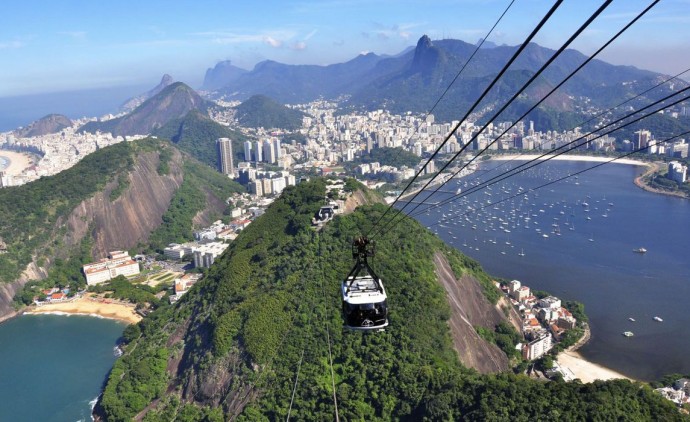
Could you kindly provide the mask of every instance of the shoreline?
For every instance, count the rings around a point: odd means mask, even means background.
[[[669,191],[654,188],[647,184],[645,179],[659,170],[659,162],[649,162],[631,159],[620,159],[611,163],[618,164],[640,166],[646,167],[645,172],[634,179],[634,184],[638,187],[648,192],[658,194],[676,197],[686,199],[690,199],[681,192]],[[574,161],[600,163],[610,161],[612,157],[600,157],[581,155],[561,155],[553,158],[551,160]],[[516,159],[532,160],[540,157],[540,155],[534,154],[524,155],[511,154],[507,155],[501,155],[491,156],[491,160],[502,161],[506,161]],[[539,159],[542,161],[552,156],[548,155]]]
[[[668,191],[654,188],[647,183],[646,179],[659,171],[659,162],[648,163],[648,168],[643,174],[639,176],[634,179],[634,184],[638,187],[648,192],[670,196],[686,199],[690,199],[686,195],[681,192],[675,191]]]
[[[592,362],[583,357],[578,351],[564,351],[558,354],[556,361],[560,366],[570,371],[576,379],[580,379],[584,383],[590,383],[599,380],[603,381],[617,379],[624,379],[635,382],[636,380],[611,369]]]
[[[497,155],[491,156],[491,160],[501,161],[514,160],[518,159],[523,160],[531,160],[538,159],[542,161],[547,159],[565,161],[570,161],[593,162],[598,163],[611,161],[610,160],[615,157],[603,157],[583,155],[568,155],[566,154],[557,156],[549,155],[542,157],[538,154],[509,154],[503,155]],[[646,162],[632,159],[620,159],[611,163],[620,164],[642,166],[651,166],[651,164]]]
[[[0,150],[0,156],[4,157],[9,160],[8,167],[3,171],[7,174],[11,176],[18,176],[22,174],[25,170],[35,164],[32,160],[32,157],[27,153],[22,153],[14,151]]]
[[[135,310],[135,305],[127,303],[117,302],[103,302],[87,297],[83,297],[71,301],[52,304],[47,304],[39,306],[32,306],[22,312],[22,314],[35,315],[45,314],[66,316],[73,315],[78,315],[95,317],[115,320],[129,324],[134,324],[139,322],[142,318]]]
[[[586,344],[591,339],[591,330],[588,324],[580,340],[565,350],[559,353],[555,361],[563,368],[572,374],[574,378],[580,379],[584,383],[594,382],[596,380],[626,379],[630,381],[637,381],[614,370],[588,360],[580,353],[577,350]]]

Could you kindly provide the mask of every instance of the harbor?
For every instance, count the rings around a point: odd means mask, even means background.
[[[443,189],[452,192],[461,189],[463,194],[452,202],[447,202],[455,194],[439,192],[428,200],[441,205],[431,208],[420,204],[414,212],[416,218],[448,243],[479,262],[492,275],[506,279],[517,279],[565,299],[582,302],[590,319],[592,339],[577,352],[585,359],[634,379],[652,380],[673,372],[690,372],[690,359],[684,351],[690,350],[690,333],[683,329],[690,324],[690,318],[678,298],[690,295],[687,277],[690,267],[682,252],[690,248],[690,240],[674,227],[686,227],[690,222],[690,204],[683,199],[655,194],[638,189],[632,181],[646,168],[633,162],[607,165],[540,189],[535,188],[550,181],[579,172],[596,164],[589,156],[586,161],[563,160],[546,163],[500,183],[496,183],[475,193],[470,193],[477,183],[503,174],[520,163],[502,159],[480,164],[481,170],[466,178],[449,182]],[[634,332],[634,338],[621,335],[625,331]],[[628,317],[637,320],[632,331]],[[663,323],[653,320],[654,315],[664,319]],[[657,315],[662,308],[664,315]]]

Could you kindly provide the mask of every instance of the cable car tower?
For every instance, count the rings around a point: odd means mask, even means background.
[[[354,239],[352,246],[352,255],[356,262],[354,266],[342,284],[344,327],[355,330],[373,330],[382,329],[388,325],[387,296],[381,280],[370,266],[368,262],[368,257],[374,257],[376,244],[363,235]]]

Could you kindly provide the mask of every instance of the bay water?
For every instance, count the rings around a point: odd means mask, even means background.
[[[0,324],[0,398],[0,421],[40,421],[44,422],[57,421],[63,422],[90,421],[92,407],[116,358],[114,348],[126,325],[115,321],[87,316],[35,315],[23,315]]]
[[[634,185],[633,179],[644,171],[644,167],[611,163],[541,189],[529,190],[547,182],[595,166],[590,162],[553,160],[492,186],[416,216],[448,243],[479,262],[489,274],[506,279],[517,279],[533,289],[545,290],[565,300],[581,301],[590,319],[592,338],[579,352],[587,359],[639,380],[653,380],[670,373],[690,374],[690,200],[647,192]],[[487,180],[520,163],[514,162],[489,161],[481,164],[478,171],[464,178],[450,181],[427,202],[437,202],[455,195],[458,189],[467,194],[477,180]],[[634,337],[622,336],[624,331],[633,331]],[[647,249],[646,253],[635,252],[640,248]],[[664,322],[653,320],[656,315]],[[416,201],[426,197],[424,192]]]

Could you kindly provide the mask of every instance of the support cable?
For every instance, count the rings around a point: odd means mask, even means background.
[[[533,81],[537,79],[584,30],[610,5],[613,0],[607,0],[582,24],[575,33],[571,35],[568,39],[540,68],[537,72],[533,74],[530,78],[492,117],[483,126],[472,139],[473,140],[487,128],[489,124],[515,101],[529,86]],[[404,209],[440,175],[471,143],[470,141],[463,146],[449,161],[445,163],[439,171],[413,196],[410,202],[406,202],[404,206],[378,231],[372,237],[384,230],[386,226],[392,224],[397,217],[404,213]],[[456,130],[452,130],[446,138],[447,141]],[[412,209],[418,208],[418,205]],[[661,0],[654,0],[657,2]]]
[[[465,115],[452,129],[441,144],[427,161],[420,169],[394,201],[374,224],[366,235],[368,237],[372,230],[377,226],[411,186],[417,178],[426,167],[441,150],[453,134],[467,118],[500,79],[503,75],[536,35],[562,4],[564,0],[557,0],[547,13],[541,20],[520,46],[494,79],[474,103],[467,111]]]
[[[555,149],[546,152],[520,165],[470,188],[470,189],[438,202],[414,213],[410,213],[409,216],[414,217],[432,209],[440,207],[461,198],[477,192],[506,179],[544,163],[566,153],[574,150],[582,146],[587,143],[595,140],[638,122],[667,108],[688,100],[690,96],[685,96],[675,100],[671,103],[663,105],[655,110],[620,125],[606,132],[600,134],[593,138],[588,138],[596,132],[600,131],[618,123],[671,98],[679,94],[690,90],[690,86],[687,87],[629,114],[618,119],[596,130],[575,139]],[[579,141],[584,141],[574,146],[573,144]],[[570,148],[561,151],[560,150],[566,147]]]
[[[460,217],[469,215],[471,212],[485,209],[526,194],[554,184],[572,177],[616,161],[647,149],[652,146],[658,145],[663,143],[668,142],[680,137],[685,136],[690,134],[690,130],[681,133],[657,142],[648,144],[647,146],[635,149],[625,154],[613,158],[607,161],[599,163],[593,166],[559,178],[533,188],[528,189],[525,191],[509,196],[498,201],[493,202],[477,208],[460,215]],[[448,221],[448,218],[443,218],[437,222],[426,227],[429,228],[441,224],[444,222]]]

